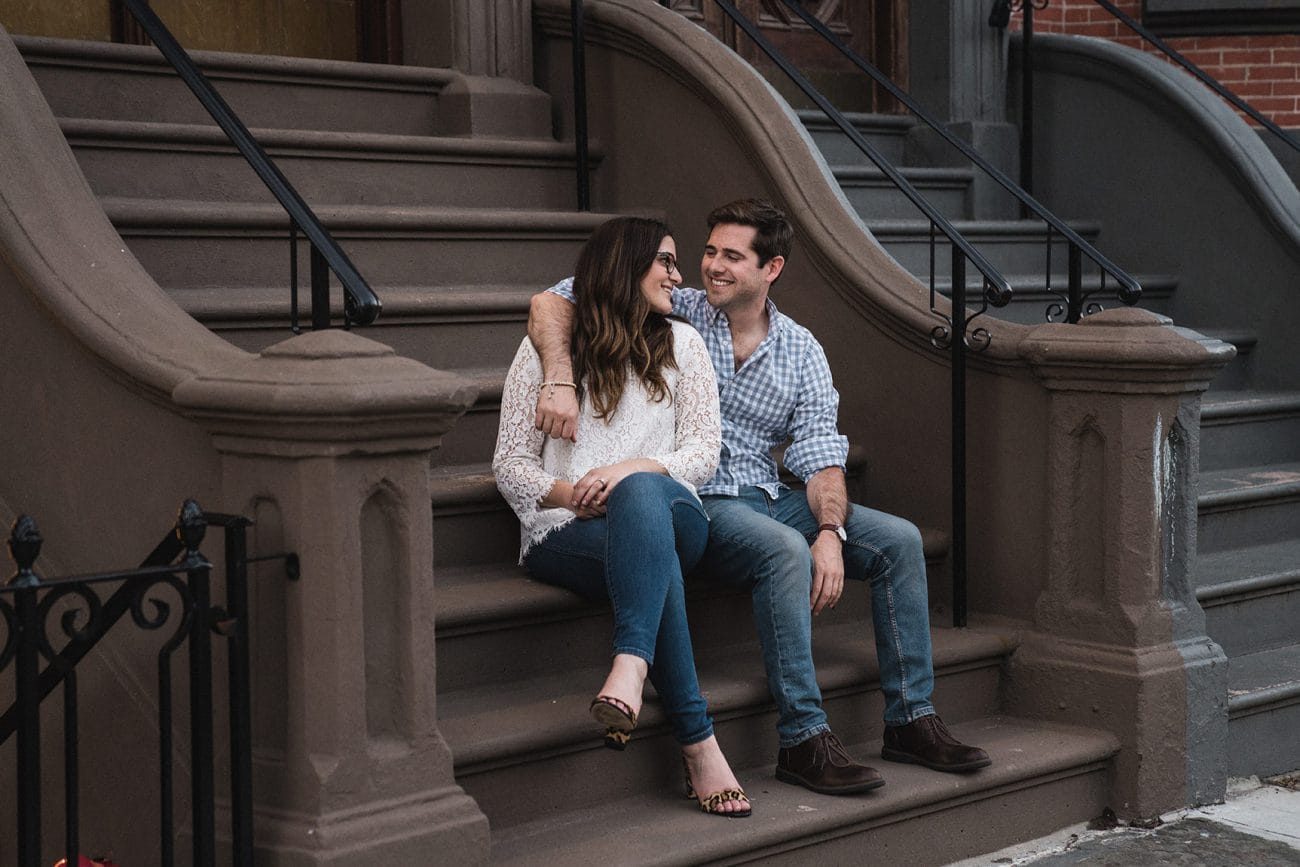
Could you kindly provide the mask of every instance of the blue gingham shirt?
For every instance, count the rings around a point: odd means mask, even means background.
[[[792,441],[784,456],[784,466],[804,481],[824,467],[845,467],[849,440],[838,432],[837,422],[839,399],[823,349],[809,331],[781,313],[768,298],[769,329],[767,335],[738,371],[735,367],[732,338],[727,315],[709,305],[704,291],[677,287],[673,293],[673,312],[690,322],[703,336],[717,376],[722,422],[722,445],[718,470],[711,480],[697,488],[700,495],[737,495],[743,486],[758,486],[775,498],[783,488],[771,450],[788,440]],[[567,278],[547,290],[573,302],[572,278]]]

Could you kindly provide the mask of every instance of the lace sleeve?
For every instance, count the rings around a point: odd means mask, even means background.
[[[556,479],[543,470],[541,457],[545,435],[534,426],[536,397],[542,378],[541,363],[529,340],[524,338],[507,375],[502,395],[498,436],[492,465],[498,488],[523,524],[528,525],[538,510],[540,500],[549,493]]]
[[[721,427],[718,391],[712,364],[702,337],[691,326],[674,323],[675,355],[678,366],[677,390],[674,394],[675,425],[674,450],[670,453],[648,456],[663,465],[673,478],[696,487],[710,480],[716,471],[721,445]]]

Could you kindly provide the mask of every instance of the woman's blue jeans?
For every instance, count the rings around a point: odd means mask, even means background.
[[[758,487],[745,487],[738,496],[704,496],[703,501],[710,518],[710,540],[698,573],[704,578],[749,588],[769,686],[778,710],[778,734],[781,747],[791,747],[829,728],[816,679],[811,649],[811,545],[819,528],[802,491],[787,490],[774,500]],[[903,725],[934,712],[932,704],[933,674],[925,561],[919,530],[905,519],[852,504],[845,525],[848,541],[843,545],[845,578],[869,582],[875,639],[887,725]]]
[[[708,520],[699,502],[684,486],[667,476],[640,472],[625,478],[610,494],[605,517],[570,522],[531,547],[524,561],[529,571],[538,580],[569,589],[590,600],[609,599],[614,616],[613,654],[635,654],[649,663],[649,676],[670,718],[675,739],[684,746],[709,738],[714,732],[705,701],[700,692],[686,616],[683,575],[700,560],[708,537]]]

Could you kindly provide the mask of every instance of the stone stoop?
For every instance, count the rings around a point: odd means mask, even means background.
[[[917,853],[919,863],[942,863],[1093,817],[1106,806],[1110,758],[1118,748],[1111,736],[1004,718],[1000,698],[1002,669],[1018,643],[1014,628],[933,629],[937,707],[959,734],[992,750],[995,767],[969,776],[946,775],[879,760],[882,708],[867,588],[851,584],[840,607],[814,621],[814,654],[830,723],[856,756],[881,768],[891,782],[880,793],[838,800],[776,782],[772,767],[776,754],[775,721],[747,595],[691,581],[689,601],[695,656],[720,743],[759,810],[754,819],[729,822],[700,814],[682,795],[680,758],[666,719],[650,687],[633,740],[623,754],[607,750],[586,709],[604,677],[612,627],[608,606],[584,602],[566,591],[529,580],[513,562],[517,526],[492,486],[489,467],[478,465],[473,473],[449,467],[434,472],[435,552],[449,564],[438,570],[439,729],[453,751],[458,782],[487,814],[493,829],[494,863],[735,863],[756,859],[807,858],[809,846],[840,860],[866,845],[876,852],[942,836],[934,851]],[[946,538],[923,530],[932,571],[946,554]],[[491,550],[467,540],[485,541],[493,524],[509,540]],[[939,832],[959,821],[956,833]]]
[[[1198,557],[1192,568],[1197,598],[1206,612],[1207,633],[1222,646],[1229,659],[1229,722],[1228,773],[1239,776],[1283,773],[1300,765],[1300,743],[1294,735],[1300,728],[1300,436],[1300,393],[1245,391],[1208,392],[1203,412],[1201,489],[1198,501]]]
[[[1067,244],[1055,234],[1049,257],[1046,228],[1042,221],[1017,219],[1010,197],[999,190],[998,197],[1005,200],[997,220],[976,214],[991,208],[976,206],[975,186],[985,183],[982,173],[945,144],[937,153],[914,145],[922,125],[909,116],[851,113],[846,115],[856,128],[876,148],[1005,275],[1015,292],[1009,306],[988,311],[991,316],[1024,324],[1044,323],[1051,305],[1059,303],[1058,293],[1068,286]],[[930,285],[929,226],[916,207],[883,178],[883,174],[819,111],[796,111],[851,205],[881,244],[925,285]],[[1143,308],[1165,310],[1179,282],[1175,275],[1151,273],[1135,275],[1143,289]],[[946,240],[940,239],[934,278],[935,289],[947,298],[951,290],[950,261]],[[1070,220],[1070,226],[1095,245],[1104,227],[1096,220]],[[973,268],[967,269],[968,297],[977,300],[983,280]],[[1085,291],[1101,290],[1099,271],[1085,266],[1083,281]],[[1113,281],[1107,281],[1107,291],[1097,297],[1106,306],[1115,306]],[[958,165],[943,164],[939,159],[957,159]],[[1050,272],[1050,286],[1043,276]]]
[[[1300,392],[1255,387],[1260,374],[1254,365],[1255,330],[1232,323],[1177,322],[1235,345],[1239,353],[1203,398],[1198,513],[1198,554],[1192,573],[1197,597],[1206,612],[1208,635],[1223,646],[1229,658],[1230,774],[1280,773],[1300,765],[1300,742],[1291,735],[1300,725],[1300,631],[1295,626],[1300,608],[1300,574],[1296,568],[1300,539]],[[958,227],[1011,279],[1016,295],[1011,305],[990,314],[1026,324],[1041,323],[1053,299],[1042,284],[1044,228],[1003,215],[1001,220],[973,219],[969,192],[963,202],[958,196],[959,174],[928,174],[925,150],[911,147],[912,120],[860,113],[851,117],[856,127],[897,165],[906,167],[924,193],[932,192]],[[883,245],[924,283],[929,279],[928,228],[917,229],[912,205],[877,199],[864,202],[863,189],[871,172],[866,160],[818,111],[799,114],[854,207]],[[1170,311],[1180,278],[1173,274],[1133,272],[1145,289],[1141,307],[1160,312]],[[1052,285],[1066,286],[1064,246],[1052,249]],[[936,289],[947,294],[951,285],[947,255],[937,258]],[[1094,243],[1101,234],[1101,222],[1073,220],[1071,224]],[[1085,287],[1097,286],[1097,275],[1085,273]],[[978,291],[978,276],[968,275],[971,289]]]
[[[440,467],[490,458],[504,374],[525,331],[529,297],[571,272],[582,242],[609,215],[573,211],[575,159],[572,146],[551,136],[549,97],[534,88],[476,105],[477,110],[522,113],[513,133],[466,134],[455,71],[195,51],[195,59],[382,298],[384,313],[365,335],[433,367],[456,372],[480,384],[479,398],[434,457]],[[240,348],[254,353],[286,338],[290,319],[290,236],[285,213],[153,48],[22,37],[16,41],[56,115],[88,181],[129,249],[180,307]],[[306,322],[309,299],[309,246],[298,238],[299,304]],[[545,123],[525,135],[528,101],[544,103]],[[342,300],[335,286],[331,305],[337,322],[342,317]],[[591,143],[593,171],[603,162],[599,141]],[[473,128],[502,129],[511,124],[475,122]]]
[[[385,302],[384,317],[366,335],[422,362],[464,375],[480,385],[478,401],[445,440],[430,474],[441,732],[454,753],[457,779],[489,815],[500,860],[527,861],[544,850],[565,864],[586,861],[593,850],[614,863],[689,863],[802,857],[798,850],[815,844],[837,859],[862,842],[905,853],[912,842],[961,855],[992,848],[1100,813],[1114,744],[1108,737],[1001,718],[1001,671],[1016,642],[1011,631],[934,629],[938,704],[953,727],[994,752],[995,768],[962,778],[888,764],[889,787],[870,797],[831,800],[774,782],[774,718],[745,595],[697,587],[690,594],[697,659],[721,742],[760,810],[751,820],[727,822],[701,815],[677,795],[680,763],[661,711],[651,695],[629,752],[606,751],[585,709],[602,678],[610,625],[607,609],[525,579],[516,566],[518,524],[495,490],[489,466],[504,373],[522,336],[530,294],[567,275],[589,231],[611,215],[573,213],[567,177],[573,160],[546,130],[531,136],[468,136],[448,126],[464,109],[442,103],[453,77],[445,71],[195,53],[222,91],[295,182]],[[20,43],[90,182],[128,247],[181,307],[241,348],[256,352],[288,335],[288,219],[257,187],[149,48],[23,39]],[[836,611],[817,619],[815,653],[829,715],[836,732],[863,758],[879,751],[881,706],[865,588],[854,588]],[[915,172],[961,202],[964,172]],[[926,533],[933,582],[942,584],[946,539]],[[125,99],[121,79],[146,79],[145,97]],[[307,247],[298,248],[303,307],[307,304]],[[962,822],[956,839],[945,839],[934,820]],[[682,835],[680,822],[703,822],[712,835]],[[636,845],[609,849],[610,832]],[[869,186],[871,172],[847,172]],[[660,855],[638,848],[642,834]]]

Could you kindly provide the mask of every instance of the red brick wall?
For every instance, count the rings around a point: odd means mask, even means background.
[[[1233,36],[1168,37],[1164,41],[1281,127],[1300,127],[1300,34],[1252,34]],[[1092,0],[1050,0],[1048,7],[1034,13],[1035,32],[1065,33],[1101,37],[1164,56]],[[1141,20],[1141,0],[1112,0],[1116,6],[1136,20]],[[1017,12],[1013,14],[1012,29],[1019,29],[1022,16]]]

